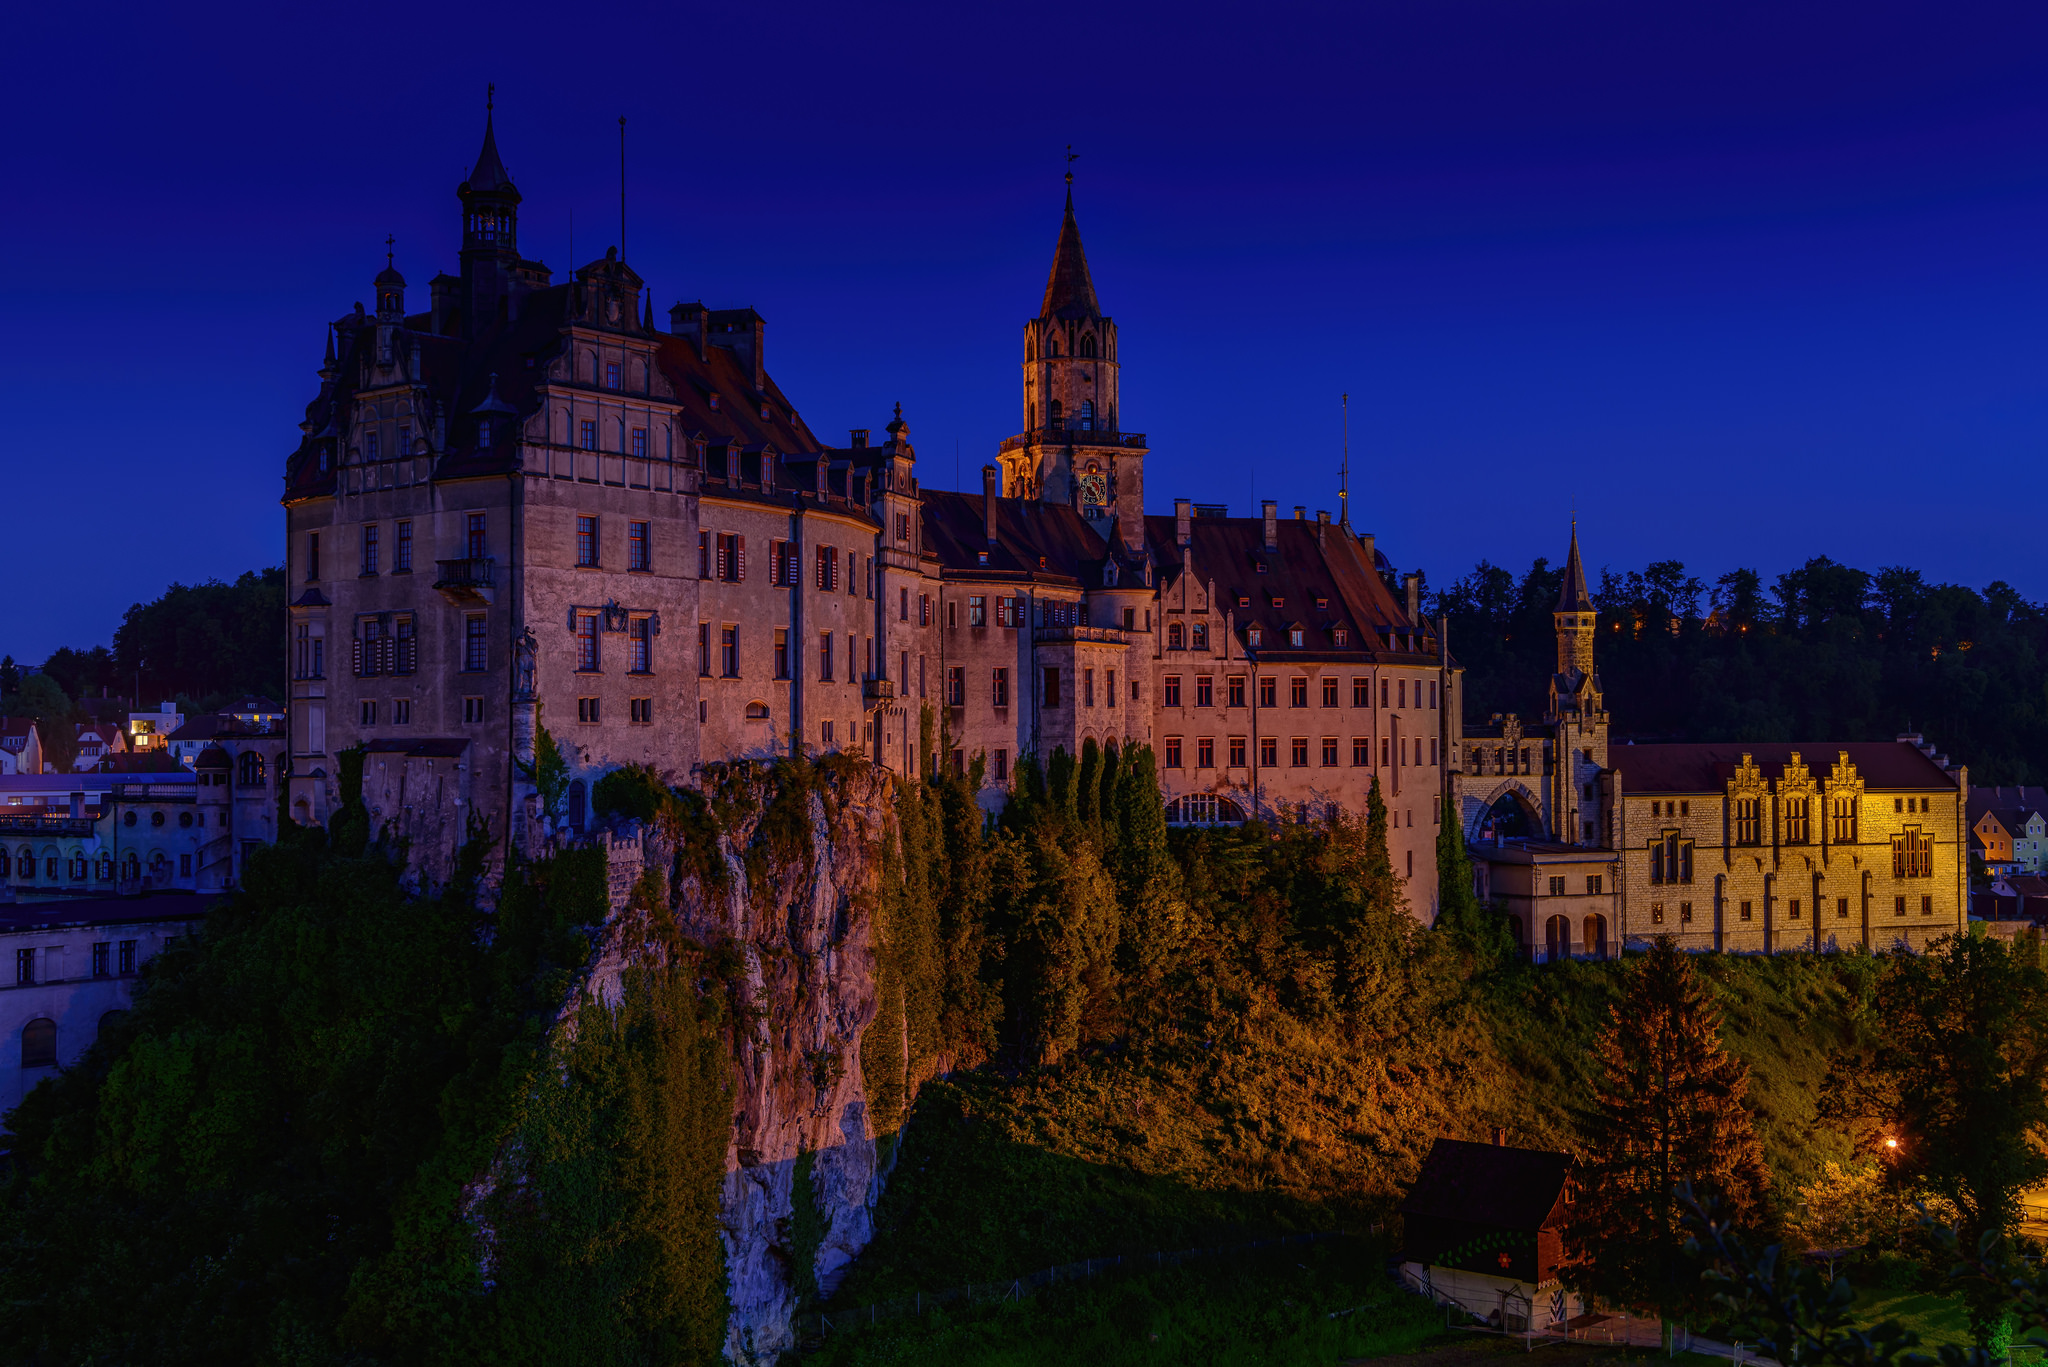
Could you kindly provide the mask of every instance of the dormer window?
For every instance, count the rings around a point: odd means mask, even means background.
[[[709,393],[709,408],[715,412],[720,410],[720,395],[716,392]]]
[[[1237,606],[1241,608],[1246,608],[1250,606],[1250,600],[1248,595],[1239,595],[1237,599]]]
[[[1299,627],[1294,627],[1289,630],[1289,642],[1292,647],[1299,648],[1303,645],[1303,630]]]
[[[771,419],[771,411],[769,403],[765,401],[760,404],[759,415],[761,419],[766,420]]]
[[[487,420],[479,423],[478,434],[478,446],[488,448],[491,444],[491,425]]]
[[[989,563],[989,554],[987,550],[978,551],[978,565],[986,567]]]
[[[1285,607],[1285,597],[1276,595],[1271,598],[1271,606],[1277,609]]]
[[[1318,610],[1326,610],[1328,605],[1327,597],[1319,596],[1315,600],[1315,605]]]
[[[1336,627],[1333,632],[1333,641],[1335,646],[1339,648],[1346,648],[1348,644],[1348,630],[1343,627]]]
[[[1254,625],[1247,629],[1247,644],[1252,647],[1257,647],[1261,645],[1262,633],[1258,626]]]

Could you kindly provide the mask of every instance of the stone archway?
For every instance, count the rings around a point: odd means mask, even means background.
[[[1539,797],[1526,781],[1518,777],[1502,781],[1483,797],[1474,800],[1467,806],[1465,838],[1469,844],[1488,843],[1494,835],[1540,837],[1547,833]]]

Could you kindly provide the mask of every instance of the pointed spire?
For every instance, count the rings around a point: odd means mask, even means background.
[[[469,193],[509,192],[516,196],[517,192],[497,150],[494,134],[494,84],[487,87],[487,113],[486,132],[480,153],[464,187]]]
[[[1057,316],[1070,319],[1099,318],[1101,313],[1090,275],[1073,209],[1072,174],[1070,169],[1066,174],[1067,188],[1065,211],[1054,259],[1041,309],[1040,318]]]
[[[1571,540],[1556,612],[1588,613],[1594,611],[1588,592],[1576,532],[1575,516],[1572,523]]]

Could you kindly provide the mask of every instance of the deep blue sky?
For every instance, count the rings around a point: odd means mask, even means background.
[[[630,118],[629,257],[667,303],[753,304],[769,319],[769,365],[817,431],[881,425],[900,398],[931,486],[974,471],[1019,424],[1018,325],[1037,307],[1059,222],[1063,146],[1075,144],[1079,216],[1100,296],[1121,327],[1125,425],[1148,433],[1154,510],[1181,494],[1247,511],[1254,494],[1334,509],[1341,391],[1351,392],[1355,518],[1400,565],[1444,582],[1483,557],[1516,567],[1560,552],[1574,501],[1593,567],[1676,557],[1707,579],[1739,564],[1774,573],[1816,554],[2048,596],[2037,532],[2048,482],[2048,10],[2038,5],[1416,1],[1312,6],[644,5],[168,8],[41,6],[10,14],[0,298],[2,650],[35,661],[57,645],[105,642],[130,601],[280,559],[279,477],[318,366],[323,321],[366,299],[389,232],[420,308],[429,276],[456,265],[456,186],[478,149],[486,81],[497,82],[499,145],[525,197],[521,245],[557,270],[599,254],[617,238],[616,116]]]

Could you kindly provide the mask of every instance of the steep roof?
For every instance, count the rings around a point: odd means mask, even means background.
[[[1968,814],[1972,824],[1987,811],[1998,812],[2003,820],[2007,813],[2048,812],[2048,788],[2036,786],[1983,786],[1973,785],[1967,801]],[[2024,825],[2024,815],[2018,823]]]
[[[926,550],[937,558],[942,570],[951,575],[1068,580],[1094,587],[1100,584],[1100,568],[1110,553],[1103,539],[1072,507],[1030,499],[1000,498],[996,499],[996,541],[992,547],[986,537],[983,494],[920,490]],[[988,563],[981,563],[981,552],[988,551]]]
[[[1098,318],[1102,316],[1092,282],[1074,213],[1071,188],[1068,189],[1064,216],[1041,310],[1040,318],[1060,317],[1066,319]]]
[[[492,114],[487,111],[487,123],[483,143],[472,171],[462,187],[462,191],[472,194],[483,193],[505,193],[517,199],[518,192],[503,164],[495,143]]]
[[[1625,793],[1721,792],[1745,756],[1749,756],[1767,781],[1781,777],[1794,752],[1798,753],[1810,773],[1822,778],[1832,770],[1839,753],[1845,752],[1865,784],[1874,789],[1954,789],[1957,782],[1910,742],[1813,742],[1797,743],[1722,743],[1619,745],[1610,747],[1610,766],[1623,775]]]
[[[1587,590],[1584,571],[1576,535],[1576,526],[1574,521],[1561,589],[1556,611],[1585,613],[1595,611]]]
[[[1566,1154],[1439,1138],[1434,1142],[1400,1211],[1404,1215],[1461,1221],[1532,1232],[1541,1229],[1562,1196],[1572,1165]]]

